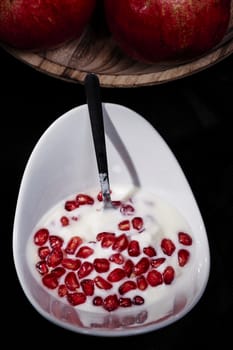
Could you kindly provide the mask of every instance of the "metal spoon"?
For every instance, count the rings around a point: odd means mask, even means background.
[[[100,185],[104,203],[104,208],[115,208],[112,203],[111,199],[110,190],[109,176],[108,169],[106,148],[103,115],[101,99],[100,92],[100,86],[98,76],[92,73],[88,73],[85,78],[85,83],[84,81],[87,102],[91,124],[93,138],[99,174]]]

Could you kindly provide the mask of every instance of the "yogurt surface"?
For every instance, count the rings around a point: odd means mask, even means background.
[[[127,188],[119,186],[112,188],[111,198],[115,203],[116,208],[103,210],[102,194],[95,189],[86,190],[82,193],[72,194],[57,204],[46,213],[36,225],[28,242],[27,249],[27,259],[31,272],[48,293],[80,310],[90,311],[96,313],[106,313],[116,311],[124,312],[126,310],[152,306],[151,310],[158,312],[158,317],[163,317],[173,311],[176,306],[176,301],[184,295],[187,300],[192,290],[188,291],[187,285],[192,281],[191,277],[195,259],[195,241],[188,223],[177,209],[153,193],[149,193],[142,188]],[[147,320],[151,319],[148,313]]]

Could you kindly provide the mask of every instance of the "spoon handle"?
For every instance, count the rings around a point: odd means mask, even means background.
[[[92,73],[88,73],[85,78],[85,87],[87,102],[90,118],[91,125],[94,144],[99,174],[99,178],[105,207],[111,207],[110,189],[108,169],[106,148],[104,126],[103,115],[101,98],[100,91],[100,86],[98,76]]]

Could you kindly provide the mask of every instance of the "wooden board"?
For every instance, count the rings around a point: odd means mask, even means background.
[[[148,65],[133,61],[124,55],[116,45],[107,31],[90,26],[86,29],[81,38],[72,41],[58,48],[50,50],[37,52],[18,50],[2,45],[3,48],[16,58],[45,74],[71,82],[83,83],[85,77],[87,72],[91,72],[96,73],[99,77],[101,86],[106,87],[136,87],[160,84],[194,74],[213,65],[227,57],[233,52],[233,6],[232,4],[231,20],[227,34],[219,44],[204,55],[196,59],[184,62],[178,61],[158,63],[152,65]]]

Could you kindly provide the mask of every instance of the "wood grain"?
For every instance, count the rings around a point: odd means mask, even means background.
[[[220,43],[211,50],[200,57],[189,61],[179,61],[165,62],[149,65],[134,61],[123,54],[112,39],[110,34],[103,28],[99,28],[90,24],[86,29],[81,38],[69,42],[58,48],[45,51],[30,51],[18,50],[1,44],[3,48],[16,58],[45,74],[74,83],[83,83],[87,72],[92,72],[97,74],[99,78],[101,86],[106,87],[136,87],[160,84],[187,76],[205,69],[213,65],[227,57],[233,52],[233,5],[232,3],[231,18],[228,32]]]

